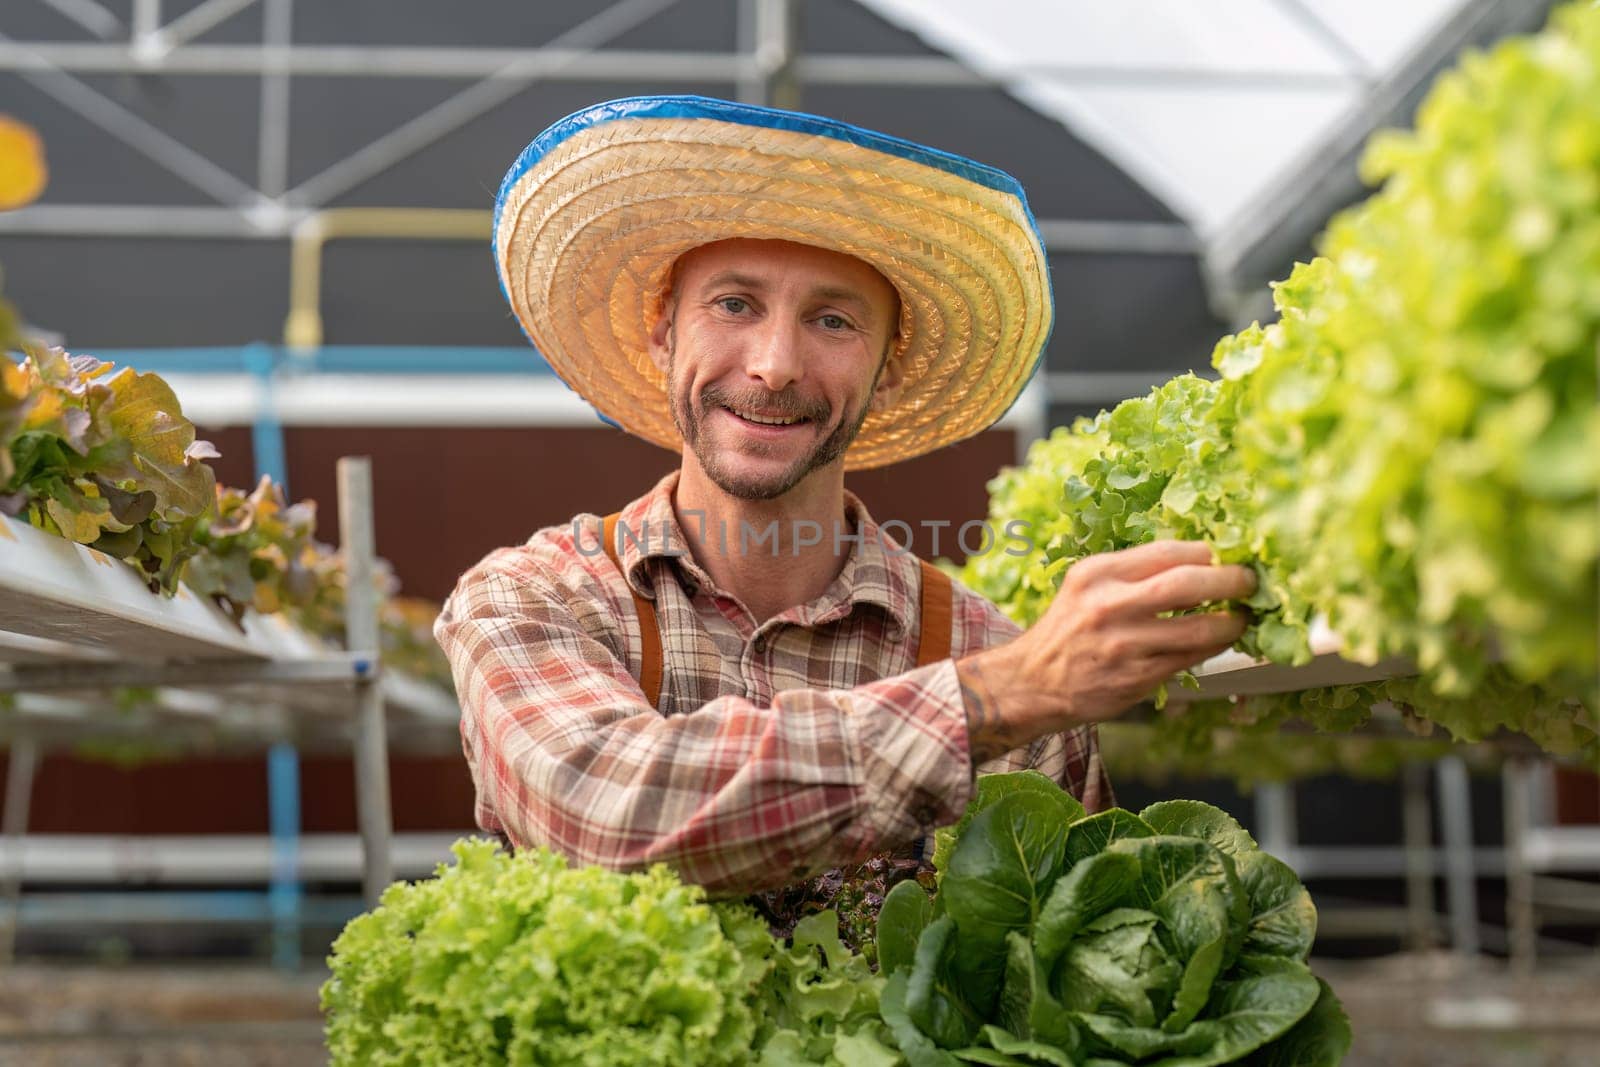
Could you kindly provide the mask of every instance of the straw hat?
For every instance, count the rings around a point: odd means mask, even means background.
[[[782,239],[854,255],[874,266],[899,290],[905,385],[894,408],[870,414],[845,457],[847,470],[877,467],[935,450],[988,428],[1012,405],[1040,362],[1054,317],[1045,252],[1020,185],[1008,174],[960,157],[817,116],[690,96],[652,96],[599,104],[561,120],[532,142],[505,176],[495,204],[494,250],[501,286],[528,337],[560,377],[612,423],[674,451],[683,445],[669,413],[664,377],[649,357],[647,343],[672,262],[691,248],[727,238]]]

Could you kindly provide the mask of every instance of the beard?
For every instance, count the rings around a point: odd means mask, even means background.
[[[762,390],[729,390],[713,385],[703,390],[697,403],[686,382],[680,390],[675,371],[675,339],[669,331],[668,393],[670,415],[687,448],[691,449],[710,481],[732,497],[745,500],[771,500],[782,496],[815,471],[839,460],[859,433],[870,410],[866,402],[839,423],[828,436],[782,470],[766,475],[735,471],[727,450],[720,450],[707,443],[702,431],[705,421],[721,408],[768,411],[780,416],[804,419],[810,425],[827,425],[833,409],[823,400],[807,402],[788,389],[775,393]],[[754,442],[745,448],[765,450],[766,446]],[[873,382],[874,388],[884,367],[881,363]]]

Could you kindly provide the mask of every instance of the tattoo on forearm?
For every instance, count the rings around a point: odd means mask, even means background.
[[[1019,736],[1015,724],[1007,722],[996,694],[981,664],[968,660],[957,662],[957,673],[966,710],[971,758],[975,766],[1005,753],[1018,746],[1024,739]]]

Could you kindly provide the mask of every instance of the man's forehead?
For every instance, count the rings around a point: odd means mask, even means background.
[[[838,251],[781,240],[758,240],[740,238],[715,242],[689,250],[674,262],[671,273],[675,281],[701,285],[733,280],[752,285],[761,285],[797,269],[815,277],[815,288],[865,295],[875,288],[897,297],[895,288],[876,267],[864,260]]]

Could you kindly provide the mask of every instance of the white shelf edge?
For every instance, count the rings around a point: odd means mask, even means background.
[[[1344,658],[1340,640],[1321,617],[1311,623],[1309,637],[1314,659],[1300,666],[1291,666],[1258,659],[1236,651],[1223,652],[1192,669],[1200,688],[1192,689],[1173,684],[1168,687],[1169,700],[1173,702],[1229,696],[1262,695],[1361,683],[1416,674],[1416,666],[1408,660],[1394,659],[1368,664]]]
[[[279,632],[247,619],[242,634],[216,606],[182,586],[172,598],[151,592],[134,568],[93,549],[37,529],[22,521],[0,514],[0,630],[101,652],[149,658],[277,658],[288,640]]]

